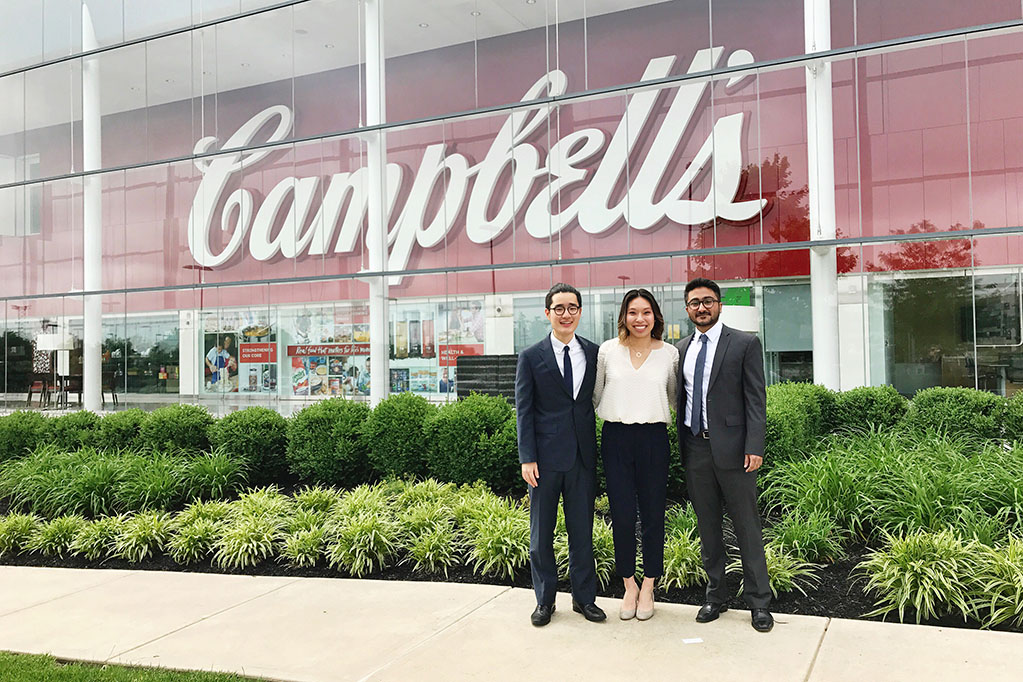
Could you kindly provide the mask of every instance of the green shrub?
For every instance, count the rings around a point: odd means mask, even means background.
[[[890,385],[857,388],[836,394],[836,427],[851,429],[868,429],[872,427],[883,430],[892,428],[903,419],[909,408],[909,401],[901,395]]]
[[[142,409],[132,408],[109,414],[100,420],[96,445],[99,449],[110,450],[118,450],[141,447],[140,433],[142,424],[148,416]]]
[[[287,458],[290,470],[301,479],[320,484],[350,487],[369,480],[371,471],[366,452],[365,441],[361,437],[362,425],[371,412],[366,404],[340,398],[332,398],[315,403],[301,410],[290,419],[287,426],[288,441]]]
[[[206,409],[200,406],[181,403],[159,408],[150,413],[141,426],[140,437],[143,443],[154,451],[171,454],[207,451],[210,449],[209,431],[215,420]]]
[[[251,407],[226,415],[211,426],[209,434],[212,447],[236,459],[247,463],[251,478],[253,483],[265,483],[277,480],[288,470],[285,455],[287,447],[287,423],[284,417],[275,411],[264,407]]]
[[[498,493],[521,489],[521,478],[517,455],[516,430],[512,408],[503,398],[473,394],[466,398],[444,406],[428,417],[424,424],[424,438],[428,451],[428,465],[431,475],[440,480],[461,484],[482,480]]]
[[[398,477],[407,476],[424,476],[427,472],[426,454],[423,439],[423,423],[438,409],[422,397],[407,392],[393,395],[378,404],[363,424],[363,432],[367,443],[369,460],[374,469],[382,475]]]
[[[957,612],[964,620],[974,614],[973,595],[978,588],[984,562],[984,555],[979,544],[971,540],[964,540],[948,529],[936,533],[921,531],[900,537],[888,536],[885,548],[874,551],[857,567],[857,571],[866,577],[866,591],[877,594],[876,609],[867,616],[882,616],[897,610],[900,622],[904,621],[906,609],[913,609],[917,623]]]
[[[50,423],[50,441],[59,448],[66,450],[75,450],[85,446],[92,446],[98,443],[99,437],[99,426],[102,420],[96,414],[87,410],[81,410],[53,418]]]
[[[1006,401],[1003,419],[1004,427],[1004,435],[1008,438],[1015,441],[1023,441],[1023,390],[1018,390]]]
[[[22,457],[47,440],[50,432],[50,420],[37,412],[27,411],[16,411],[4,417],[0,417],[0,462]]]
[[[36,533],[41,523],[37,516],[26,514],[11,514],[5,517],[0,518],[0,556],[17,554],[26,549],[29,541]]]
[[[812,453],[819,439],[830,431],[836,420],[836,401],[834,393],[823,387],[812,384],[798,383],[780,383],[767,388],[767,398],[765,450],[765,465],[772,466],[794,459],[802,458]]]
[[[982,438],[999,438],[1006,409],[1006,400],[986,391],[955,387],[935,387],[919,391],[913,398],[906,419],[908,425],[922,431],[932,431],[943,434],[972,435]]]
[[[671,419],[667,426],[669,443],[668,478],[667,493],[668,499],[683,500],[687,498],[685,470],[679,444],[675,409],[671,407],[670,411]]]

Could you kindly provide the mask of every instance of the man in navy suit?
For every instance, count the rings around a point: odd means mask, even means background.
[[[597,345],[575,334],[580,320],[582,303],[579,290],[560,282],[551,288],[545,299],[545,314],[551,323],[552,333],[519,354],[516,378],[516,400],[519,456],[523,479],[529,484],[530,504],[530,562],[537,605],[531,617],[532,625],[543,626],[550,622],[555,606],[557,571],[553,543],[559,499],[563,497],[569,545],[569,568],[574,610],[593,622],[605,621],[607,615],[595,604],[596,579],[592,540],[597,454],[594,407],[592,397],[596,374]]]

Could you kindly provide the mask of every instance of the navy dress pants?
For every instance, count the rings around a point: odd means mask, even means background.
[[[644,577],[656,578],[662,576],[665,535],[665,508],[668,473],[669,443],[665,423],[629,424],[605,421],[602,430],[602,457],[605,469],[615,551],[616,575],[623,578],[634,576],[636,571],[636,514],[638,505],[641,528]]]

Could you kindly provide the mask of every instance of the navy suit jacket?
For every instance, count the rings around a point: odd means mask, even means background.
[[[594,408],[592,398],[595,381],[598,346],[586,339],[576,335],[586,356],[586,372],[578,395],[574,400],[565,386],[563,377],[556,360],[549,334],[537,343],[519,353],[516,376],[516,399],[518,446],[520,463],[537,462],[541,469],[563,472],[572,468],[578,453],[584,466],[595,470],[597,455]]]

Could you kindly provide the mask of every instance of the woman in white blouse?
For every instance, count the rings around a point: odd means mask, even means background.
[[[620,610],[621,619],[647,620],[654,614],[654,583],[663,573],[665,509],[669,453],[667,427],[670,422],[670,406],[674,404],[679,353],[675,347],[661,340],[664,328],[663,316],[653,295],[645,289],[632,289],[623,297],[618,320],[618,337],[604,342],[598,351],[596,383],[593,396],[597,415],[603,420],[601,453],[605,469],[615,549],[616,574],[624,580],[625,594]],[[640,514],[644,578],[641,588],[636,581],[636,518],[637,500]]]

